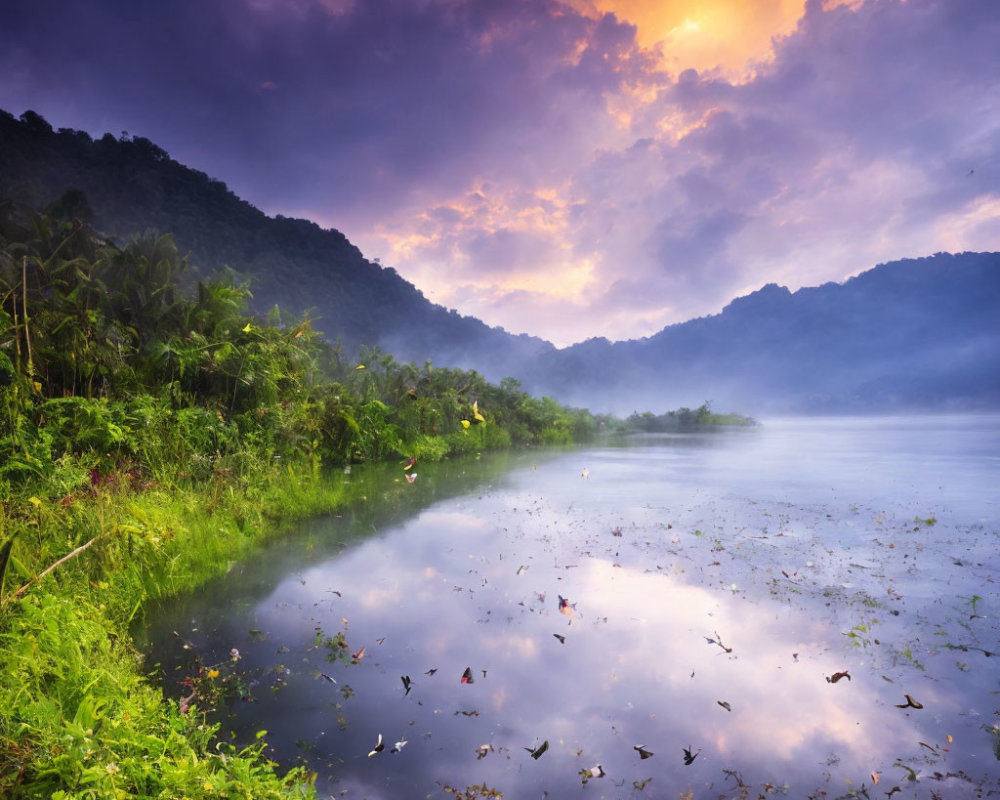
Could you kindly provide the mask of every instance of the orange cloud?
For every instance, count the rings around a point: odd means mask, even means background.
[[[805,0],[668,0],[659,3],[647,0],[570,0],[570,4],[580,12],[593,17],[609,13],[637,27],[636,40],[641,47],[661,50],[663,66],[675,73],[691,68],[701,71],[719,69],[731,77],[749,77],[754,63],[772,59],[772,38],[792,33],[803,13]]]

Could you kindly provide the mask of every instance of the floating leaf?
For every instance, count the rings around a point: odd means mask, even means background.
[[[592,778],[597,778],[604,777],[606,773],[605,772],[600,764],[588,769],[586,768],[579,771],[580,776],[584,785]]]
[[[561,636],[557,633],[553,633],[552,635],[556,637],[562,644],[566,644],[566,638],[565,636]]]
[[[826,681],[829,683],[834,684],[843,678],[845,678],[850,681],[851,677],[848,671],[844,669],[844,671],[837,672],[830,676],[826,677]]]
[[[573,617],[575,615],[576,603],[570,603],[568,599],[559,596],[558,603],[559,612],[569,617]]]
[[[922,709],[923,705],[915,700],[908,694],[903,694],[907,702],[903,704],[897,704],[896,707],[903,709],[907,708]]]
[[[721,701],[717,701],[718,705],[719,705],[726,710],[731,712],[731,707],[729,702],[727,701],[723,701],[719,700]]]
[[[368,757],[372,757],[376,755],[384,750],[384,746],[383,739],[381,733],[379,733],[377,738],[377,742],[374,748],[368,753]]]
[[[403,468],[405,470],[409,470],[415,465],[416,461],[416,457],[411,456],[404,465]]]
[[[461,677],[461,683],[466,684],[473,684],[474,682],[473,674],[471,668],[472,667],[467,667],[463,673]]]
[[[405,690],[405,694],[404,696],[409,694],[411,690],[412,686],[411,679],[409,675],[401,676],[401,680],[404,686]]]
[[[685,765],[691,765],[697,757],[700,752],[700,749],[692,753],[690,746],[686,748],[682,748],[684,753],[683,760]]]
[[[653,752],[649,751],[643,746],[634,746],[633,749],[637,751],[642,761],[653,756],[654,754]]]
[[[534,749],[529,747],[523,748],[530,753],[532,758],[536,760],[540,758],[547,750],[550,745],[546,739],[540,746]]]

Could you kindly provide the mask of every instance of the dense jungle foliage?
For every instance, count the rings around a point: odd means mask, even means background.
[[[248,314],[249,290],[230,275],[192,282],[190,266],[169,235],[148,235],[118,246],[100,237],[85,223],[87,198],[71,191],[44,215],[0,202],[0,709],[0,796],[13,798],[278,797],[312,795],[309,775],[300,769],[280,776],[266,757],[263,743],[241,750],[219,740],[196,703],[167,702],[145,677],[128,631],[150,601],[196,587],[294,519],[328,511],[352,499],[350,485],[329,479],[325,468],[395,458],[425,460],[514,445],[567,443],[593,434],[604,420],[528,395],[511,378],[492,386],[478,372],[402,364],[375,348],[351,360],[318,333],[311,319],[273,311],[264,319]]]

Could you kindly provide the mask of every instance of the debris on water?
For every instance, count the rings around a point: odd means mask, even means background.
[[[335,684],[337,683],[336,679],[325,673],[319,672],[317,677],[323,678],[330,683]]]
[[[642,746],[634,746],[633,749],[637,751],[642,761],[653,756],[655,754],[647,749],[644,745]]]
[[[850,681],[851,677],[848,670],[847,670],[837,672],[830,676],[827,676],[825,679],[828,683],[835,684],[843,678],[845,678]]]
[[[466,684],[473,684],[474,682],[473,674],[471,668],[472,667],[467,667],[463,673],[461,677],[461,683]]]
[[[560,595],[558,598],[558,607],[560,612],[566,616],[571,617],[575,616],[576,604],[574,603],[570,603],[568,599],[564,598]]]
[[[477,760],[481,760],[487,756],[489,752],[493,751],[492,745],[487,743],[488,744],[483,744],[476,748]]]
[[[352,663],[358,664],[364,657],[366,652],[366,647],[363,646],[356,652],[351,655]]]
[[[683,760],[685,765],[691,765],[701,751],[700,748],[692,754],[691,746],[686,748],[682,748],[684,753]]]
[[[720,700],[717,701],[718,705],[726,710],[731,712],[731,706],[729,702]]]
[[[379,733],[377,738],[377,742],[374,748],[368,753],[368,757],[372,757],[380,753],[384,750],[384,745],[382,735],[383,734]]]
[[[542,744],[536,748],[527,747],[523,748],[530,753],[532,758],[536,760],[540,758],[547,750],[549,746],[548,740],[544,740]]]
[[[589,479],[589,469],[585,466],[581,471],[581,477],[585,479]]]
[[[896,707],[901,709],[910,708],[918,709],[923,709],[923,705],[915,700],[908,694],[903,694],[907,702],[903,704],[897,704]]]
[[[406,462],[403,467],[404,470],[408,470],[412,468],[416,463],[416,456],[411,456]]]
[[[432,676],[437,672],[437,668],[432,668],[424,672],[425,675]]]
[[[733,649],[732,647],[728,647],[724,645],[718,633],[714,632],[716,638],[704,637],[708,644],[713,644],[717,645],[727,653],[732,653]]]
[[[405,689],[405,694],[404,696],[409,694],[412,688],[412,684],[410,676],[406,675],[401,676],[401,680]]]
[[[560,643],[564,644],[566,640],[566,637],[562,635],[558,634],[554,634],[552,635],[560,641]]]
[[[418,478],[418,473],[414,472],[409,473],[405,473],[405,477],[408,483],[412,484]]]
[[[403,749],[408,742],[405,738],[403,738],[396,742],[394,746],[390,751],[392,753],[397,753]]]
[[[604,777],[606,773],[603,769],[602,765],[598,764],[593,767],[581,769],[579,772],[583,784],[585,785],[592,778],[599,778]]]
[[[637,780],[633,781],[633,786],[636,790],[641,791],[652,781],[652,776],[643,780]]]

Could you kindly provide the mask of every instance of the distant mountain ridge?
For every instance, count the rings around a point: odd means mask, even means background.
[[[84,132],[53,128],[38,115],[28,111],[18,119],[0,110],[0,197],[40,208],[49,207],[73,187],[87,196],[78,213],[92,213],[95,227],[121,239],[150,229],[173,233],[182,252],[191,252],[193,262],[208,271],[226,265],[251,278],[256,306],[261,313],[275,304],[296,314],[314,308],[318,328],[350,350],[376,344],[403,360],[477,369],[493,381],[509,375],[522,381],[526,390],[599,411],[662,410],[711,401],[717,410],[755,413],[1000,409],[1000,253],[943,254],[882,264],[847,281],[792,291],[773,284],[731,302],[721,313],[673,325],[648,338],[618,342],[595,338],[561,350],[540,338],[511,334],[432,303],[393,270],[370,261],[342,234],[299,219],[270,218],[203,173],[181,165],[148,139],[106,136],[95,140]]]
[[[724,410],[733,407],[753,413],[796,412],[876,412],[890,410],[968,410],[1000,407],[1000,253],[961,253],[902,260],[878,266],[840,284],[830,283],[793,292],[772,283],[732,302],[719,314],[671,326],[646,339],[613,343],[598,338],[540,357],[532,385],[569,403],[589,401],[600,407],[661,407],[709,400]],[[605,365],[601,380],[586,380],[595,363]],[[621,396],[608,387],[640,387]]]

